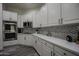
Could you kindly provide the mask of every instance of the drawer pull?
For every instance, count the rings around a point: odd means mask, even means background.
[[[66,53],[63,54],[66,55]]]
[[[53,56],[55,56],[55,53],[53,53]]]
[[[51,50],[51,55],[52,57],[52,53],[53,53]]]

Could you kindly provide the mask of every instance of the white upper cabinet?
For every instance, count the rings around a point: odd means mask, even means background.
[[[59,25],[60,15],[60,4],[58,3],[49,3],[48,6],[48,22],[47,26]]]
[[[39,9],[38,12],[37,10],[33,16],[33,27],[35,28],[36,27],[40,27],[41,25],[41,14]]]
[[[3,20],[12,21],[17,21],[17,13],[16,12],[4,11],[3,9]]]
[[[10,16],[12,19],[12,21],[17,21],[17,13],[15,12],[10,12]]]
[[[41,27],[43,27],[47,26],[47,4],[43,5],[40,11],[41,15],[40,14],[41,20],[40,19],[41,22]]]
[[[21,25],[21,15],[18,15],[17,17],[18,23],[17,21],[17,25],[20,29]]]
[[[79,23],[79,4],[77,3],[66,3],[62,4],[62,12],[63,24],[78,23]]]
[[[36,16],[37,12],[34,12],[32,16],[33,24],[34,29],[36,27],[38,27],[37,20],[36,21]]]
[[[21,26],[19,27],[23,28],[23,26],[24,18],[22,14],[21,17]]]
[[[9,20],[10,15],[8,11],[3,11],[3,20]]]

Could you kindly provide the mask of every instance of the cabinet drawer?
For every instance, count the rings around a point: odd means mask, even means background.
[[[59,47],[57,46],[55,46],[54,49],[55,53],[58,53],[63,56],[74,56],[76,55],[72,53]]]
[[[76,56],[76,55],[68,51],[65,52],[67,56]]]
[[[47,46],[48,46],[48,47],[53,49],[53,44],[50,43],[40,38],[39,37],[38,41]]]
[[[52,44],[48,42],[46,42],[46,44],[48,47],[53,49],[53,44]]]
[[[42,39],[40,38],[37,40],[43,44],[45,44],[45,41]]]

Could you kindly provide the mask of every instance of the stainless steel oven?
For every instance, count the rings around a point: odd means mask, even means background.
[[[3,21],[3,34],[4,38],[3,36],[4,41],[16,40],[17,38],[17,23],[12,21]]]

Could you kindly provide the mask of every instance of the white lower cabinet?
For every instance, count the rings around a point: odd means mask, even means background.
[[[24,43],[26,44],[24,45],[32,46],[32,38],[30,34],[25,34],[26,39],[25,39]]]
[[[33,45],[36,50],[37,50],[37,43],[38,37],[33,36],[34,44],[35,45]]]
[[[56,46],[54,46],[54,55],[59,56],[57,55],[62,56],[76,56],[76,55],[60,47]]]
[[[42,39],[37,37],[36,36],[37,41],[36,39],[35,42],[34,46],[37,51],[38,52],[40,56],[51,56],[53,54],[51,53],[53,50],[53,46],[52,44],[52,48],[47,44],[51,44],[49,43],[48,43]]]
[[[29,34],[18,34],[18,44],[29,45],[27,46],[32,46],[33,44],[32,36]]]
[[[77,56],[75,54],[65,49],[53,44],[48,42],[49,41],[45,41],[45,40],[40,38],[36,36],[33,36],[34,42],[34,48],[36,49],[40,56]]]
[[[43,47],[40,41],[38,39],[37,44],[37,51],[42,57],[43,55]]]
[[[34,36],[27,34],[22,34],[18,35],[18,43],[21,44],[28,45],[29,46],[33,46],[39,54],[41,56],[77,56],[75,54],[63,48],[48,42],[49,41],[45,41],[45,40],[40,38],[36,36]]]
[[[18,44],[24,44],[25,37],[24,34],[18,34]]]
[[[51,56],[51,50],[53,50],[44,44],[43,45],[43,55],[46,56]]]

